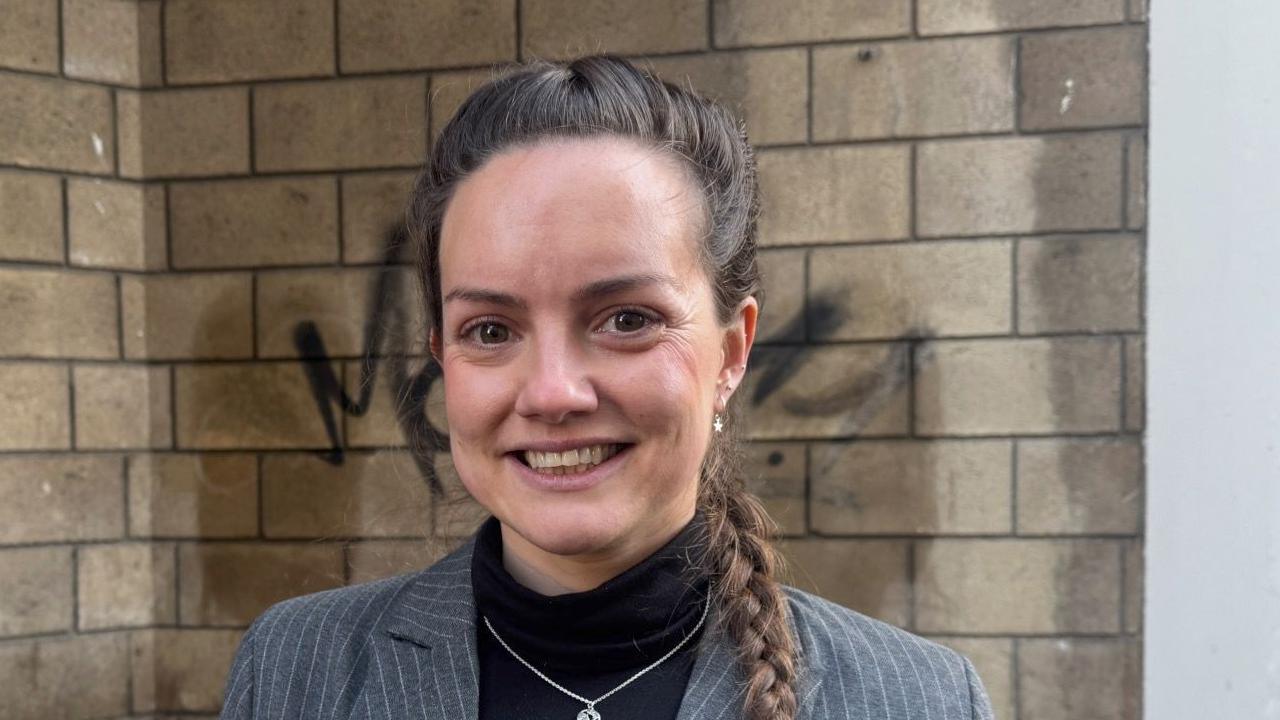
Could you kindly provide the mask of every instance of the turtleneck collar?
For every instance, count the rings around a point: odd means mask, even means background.
[[[536,667],[570,670],[608,670],[640,666],[656,660],[682,640],[696,626],[710,587],[706,576],[696,565],[706,543],[703,517],[700,512],[674,538],[643,561],[592,590],[547,597],[519,584],[504,568],[500,525],[496,518],[489,518],[478,531],[472,561],[472,582],[478,613],[487,618],[506,642]],[[482,621],[476,632],[487,633]]]

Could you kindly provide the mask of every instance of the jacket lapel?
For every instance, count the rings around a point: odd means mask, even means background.
[[[371,700],[369,717],[406,717],[433,720],[478,720],[478,667],[476,639],[476,613],[471,585],[471,560],[474,537],[445,558],[418,575],[404,586],[388,610],[384,636],[376,643],[374,659],[378,667],[372,672],[381,687],[381,697]],[[714,618],[715,610],[699,642],[698,653],[676,720],[709,720],[739,717],[745,683],[731,643]],[[813,717],[820,686],[821,668],[804,667],[799,692],[799,718]],[[370,687],[367,697],[380,695]]]
[[[413,670],[401,672],[402,684],[383,680],[384,692],[401,696],[402,703],[389,703],[389,708],[401,704],[407,712],[402,716],[432,720],[478,720],[478,680],[474,600],[471,587],[471,557],[474,543],[472,539],[405,585],[394,601],[384,630],[389,637],[383,640],[399,671],[409,664]]]

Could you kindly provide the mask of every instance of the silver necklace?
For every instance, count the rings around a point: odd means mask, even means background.
[[[576,720],[601,720],[601,713],[595,709],[596,705],[613,695],[659,665],[673,655],[695,635],[705,622],[710,606],[710,600],[708,600],[696,625],[684,638],[659,659],[642,669],[608,692],[592,700],[572,692],[551,679],[515,652],[496,631],[486,616],[481,616],[486,626],[501,645],[518,661],[544,681],[563,693],[586,705],[576,716]]]

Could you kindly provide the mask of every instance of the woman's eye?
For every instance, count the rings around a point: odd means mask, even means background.
[[[509,338],[510,332],[506,326],[496,323],[488,322],[479,324],[471,330],[471,334],[479,343],[488,345],[505,343]]]
[[[610,322],[614,330],[621,333],[633,333],[645,329],[650,322],[649,318],[638,312],[625,310],[616,313],[610,317]]]

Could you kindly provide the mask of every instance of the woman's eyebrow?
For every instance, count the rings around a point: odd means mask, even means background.
[[[678,291],[683,288],[682,284],[672,276],[659,274],[635,274],[603,279],[590,283],[575,291],[570,299],[576,302],[598,298],[641,287],[655,285],[666,285]]]
[[[684,286],[672,276],[658,274],[635,274],[608,278],[592,282],[574,291],[570,300],[577,302],[595,299],[642,287],[654,285],[666,285],[678,291]],[[523,298],[507,293],[488,289],[465,287],[456,287],[443,298],[446,304],[454,300],[462,300],[482,304],[495,305],[527,310],[529,305]]]

